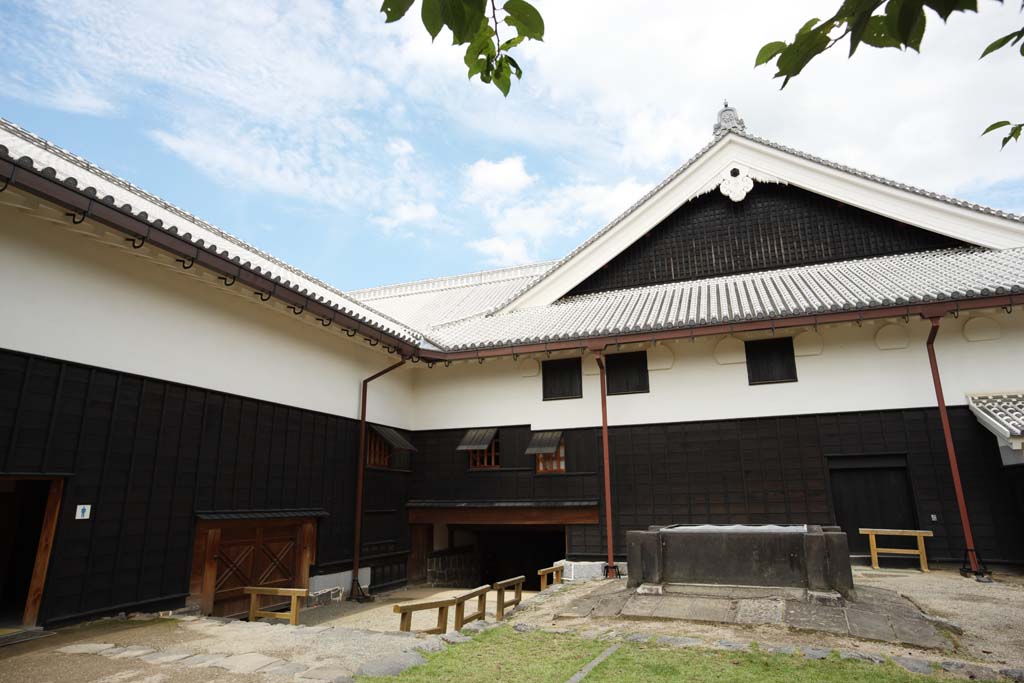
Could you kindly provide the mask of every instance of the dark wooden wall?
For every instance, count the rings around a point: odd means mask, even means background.
[[[317,560],[319,573],[348,570],[352,555],[355,466],[358,438],[358,421],[193,387],[7,351],[0,351],[0,475],[66,475],[65,493],[42,607],[42,623],[159,603],[180,604],[188,591],[193,528],[197,511],[323,508],[330,514],[319,522]],[[403,508],[408,473],[376,471],[367,476],[368,498],[379,508],[393,511],[370,516],[364,536],[367,564],[383,564],[408,551],[408,535]],[[92,520],[75,521],[74,505],[92,504]]]
[[[563,434],[566,446],[567,474],[537,474],[535,470],[535,456],[524,454],[532,434],[528,426],[507,426],[499,428],[501,468],[492,470],[470,470],[468,452],[455,450],[467,430],[461,429],[423,431],[413,433],[413,439],[419,450],[413,457],[413,473],[411,499],[437,501],[465,500],[470,501],[547,500],[577,501],[598,499],[601,490],[600,467],[601,456],[600,435],[589,429],[566,430]]]
[[[745,199],[738,203],[715,191],[688,202],[572,290],[567,296],[595,292],[778,268],[963,245],[958,241],[877,215],[792,186],[758,183]]]
[[[928,546],[934,558],[959,560],[963,549],[962,533],[937,409],[917,409],[614,427],[610,428],[615,555],[625,558],[625,531],[655,524],[686,523],[834,523],[828,465],[830,459],[856,456],[900,454],[906,457],[919,525],[936,533]],[[527,426],[501,428],[503,470],[470,472],[466,453],[455,450],[465,430],[423,431],[412,436],[420,451],[413,458],[412,500],[488,500],[599,499],[601,524],[568,527],[569,558],[595,561],[605,557],[600,429],[577,429],[565,431],[569,475],[534,475],[531,458],[522,454],[530,437]],[[1024,561],[1024,467],[1003,469],[993,436],[981,426],[965,406],[949,408],[960,467],[978,549],[990,560]]]

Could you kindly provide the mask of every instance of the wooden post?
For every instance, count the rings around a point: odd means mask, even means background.
[[[917,541],[920,563],[920,568],[922,572],[929,572],[929,569],[927,561],[925,545],[924,539],[924,535],[917,535]]]
[[[255,593],[250,593],[250,603],[248,621],[253,624],[256,620],[256,614],[258,610],[258,595]]]
[[[439,633],[443,635],[447,632],[449,605],[443,605],[438,610],[437,628]]]
[[[200,612],[205,615],[211,615],[214,610],[214,603],[216,588],[217,566],[219,555],[219,546],[222,530],[218,527],[208,529],[203,570],[202,589],[200,597]]]
[[[50,483],[43,520],[27,597],[22,619],[23,626],[35,626],[37,622],[44,590],[58,519],[64,484],[63,479],[53,479]]]
[[[464,624],[465,606],[465,602],[460,601],[456,603],[454,627],[455,631],[460,631]]]
[[[879,569],[876,539],[874,533],[868,533],[871,561],[872,569]]]
[[[294,625],[298,625],[299,619],[299,596],[295,595],[291,595],[289,624]]]

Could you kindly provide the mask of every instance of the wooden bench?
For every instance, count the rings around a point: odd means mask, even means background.
[[[562,583],[562,580],[564,568],[561,564],[543,569],[537,571],[540,578],[540,589],[541,591],[545,590],[549,582],[549,576],[552,583]]]
[[[522,587],[526,577],[521,575],[516,577],[501,581],[492,585],[497,592],[496,619],[500,621],[504,618],[506,608],[513,607],[519,604],[522,599]],[[514,598],[508,601],[505,600],[505,592],[514,588]]]
[[[436,627],[421,631],[428,634],[443,634],[447,632],[449,608],[455,607],[455,630],[459,630],[467,623],[485,617],[486,595],[491,588],[488,584],[477,588],[450,598],[398,604],[393,607],[393,612],[400,615],[400,631],[407,632],[411,631],[412,616],[414,612],[434,609],[438,609]],[[477,597],[477,611],[465,616],[465,602]]]
[[[288,620],[290,624],[295,625],[299,624],[299,599],[308,597],[309,593],[308,589],[298,588],[245,587],[242,591],[250,596],[249,621],[254,622],[260,617]],[[286,612],[280,612],[268,611],[259,609],[259,600],[261,596],[290,597],[290,609]]]
[[[929,530],[908,530],[861,528],[858,533],[868,536],[872,567],[874,569],[879,569],[878,558],[878,552],[902,555],[915,555],[919,557],[921,572],[929,572],[925,547],[924,538],[934,536],[933,532]],[[876,536],[886,536],[917,537],[917,549],[895,548],[877,548]]]

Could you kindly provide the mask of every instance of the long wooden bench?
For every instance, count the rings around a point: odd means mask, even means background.
[[[260,617],[288,620],[291,625],[299,625],[299,599],[308,597],[309,593],[308,589],[296,588],[250,587],[245,587],[242,591],[250,596],[249,621],[254,622]],[[290,609],[285,612],[276,612],[259,609],[259,599],[263,596],[290,597]]]
[[[556,565],[554,566],[538,570],[538,574],[540,577],[540,590],[543,591],[548,586],[549,580],[553,583],[562,583],[562,580],[564,568],[562,565]]]
[[[921,572],[929,572],[924,539],[928,537],[933,537],[933,532],[929,530],[910,530],[888,529],[861,528],[858,533],[868,536],[872,568],[879,569],[878,556],[879,552],[892,554],[918,556]],[[895,548],[877,548],[876,536],[916,537],[917,543],[917,549]]]
[[[491,589],[491,585],[484,585],[469,591],[465,592],[449,598],[398,604],[393,607],[393,612],[400,615],[400,631],[411,632],[412,616],[414,612],[434,609],[438,610],[436,627],[421,631],[428,634],[443,634],[447,632],[449,610],[455,606],[455,630],[459,630],[467,623],[484,618],[485,614],[487,592]],[[465,603],[474,598],[477,598],[477,610],[469,615],[465,615]]]
[[[525,576],[521,575],[495,583],[492,587],[497,591],[496,619],[500,621],[504,618],[506,608],[513,607],[519,604],[522,599],[522,587],[525,580]],[[505,593],[509,590],[514,590],[514,596],[512,600],[505,601]]]

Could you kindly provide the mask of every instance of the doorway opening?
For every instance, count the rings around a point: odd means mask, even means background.
[[[527,577],[523,588],[529,590],[539,590],[538,570],[552,566],[554,562],[565,559],[566,553],[566,535],[564,526],[552,526],[530,525],[526,526],[502,525],[498,526],[462,526],[450,529],[461,535],[471,535],[478,559],[480,584],[490,584],[520,575]]]
[[[851,555],[865,555],[869,553],[868,538],[859,533],[859,528],[919,529],[910,480],[904,459],[900,458],[901,463],[891,462],[844,462],[838,458],[830,464],[830,473],[833,507],[838,525],[846,532]],[[886,540],[887,544],[899,545],[899,539]]]
[[[57,483],[41,479],[0,479],[0,635],[18,630],[25,626],[34,626],[37,618],[53,534],[53,528],[48,529],[48,537],[44,538],[48,525],[48,505],[53,503],[51,489]],[[56,513],[54,509],[52,523],[56,523]],[[59,493],[55,500],[59,505]]]

